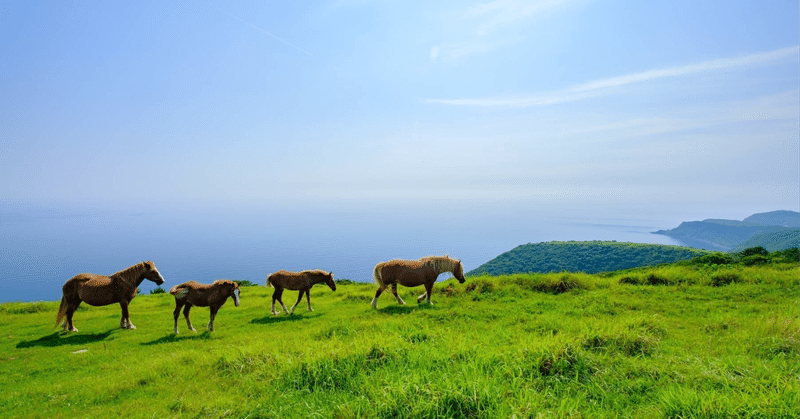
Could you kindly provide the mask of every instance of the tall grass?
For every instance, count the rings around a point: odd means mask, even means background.
[[[243,287],[240,308],[227,303],[216,316],[214,333],[204,332],[209,310],[198,307],[191,311],[197,332],[172,333],[173,297],[167,294],[139,295],[131,305],[131,317],[138,330],[119,330],[119,306],[87,307],[74,315],[79,334],[66,334],[52,328],[58,302],[1,304],[0,314],[0,408],[7,417],[234,417],[415,418],[576,417],[696,418],[715,417],[764,418],[799,416],[800,324],[797,289],[800,284],[800,267],[795,266],[666,266],[595,275],[566,273],[469,278],[464,285],[451,280],[436,285],[433,306],[412,304],[400,306],[384,294],[376,311],[368,305],[376,287],[372,284],[340,283],[335,293],[320,286],[314,293],[314,313],[302,306],[292,315],[269,315],[271,289],[261,286]],[[399,289],[404,300],[414,301],[419,289]]]

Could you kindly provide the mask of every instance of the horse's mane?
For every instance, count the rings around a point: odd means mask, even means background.
[[[231,280],[222,279],[220,280],[215,280],[212,285],[218,285],[231,284],[236,285],[236,283],[235,282]]]
[[[152,270],[153,263],[149,261],[141,262],[123,270],[113,274],[108,277],[112,279],[116,278],[121,280],[126,283],[130,284],[134,284],[135,282],[142,273],[146,271]]]
[[[306,274],[317,274],[328,275],[329,273],[330,272],[326,271],[319,269],[314,269],[312,270],[306,270],[301,272],[301,273]]]
[[[442,272],[454,272],[460,261],[456,259],[450,258],[448,254],[444,256],[430,256],[424,257],[419,259],[419,261],[424,263],[433,265],[437,271]]]

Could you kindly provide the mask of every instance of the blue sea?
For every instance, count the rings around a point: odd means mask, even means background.
[[[334,273],[335,278],[364,282],[372,282],[372,269],[376,263],[394,258],[415,259],[425,256],[448,254],[461,260],[468,271],[521,244],[558,240],[611,240],[642,243],[681,244],[671,238],[650,232],[677,226],[675,217],[627,211],[604,210],[604,215],[592,210],[558,210],[527,207],[521,204],[502,207],[486,206],[395,209],[316,209],[286,210],[272,208],[227,210],[219,209],[173,208],[167,211],[93,210],[8,206],[2,209],[0,221],[0,302],[21,301],[59,301],[63,283],[78,273],[88,272],[108,275],[144,260],[153,260],[166,281],[164,288],[190,280],[208,283],[221,278],[250,281],[264,286],[267,274],[279,270],[325,269]],[[140,288],[146,293],[156,286],[145,280]]]

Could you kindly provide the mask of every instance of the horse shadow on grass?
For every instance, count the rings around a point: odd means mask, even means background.
[[[111,329],[105,332],[97,333],[80,334],[71,332],[56,332],[42,337],[38,339],[26,341],[20,341],[15,348],[46,347],[55,347],[67,345],[82,345],[90,343],[102,341],[109,337],[114,332],[120,329]]]
[[[157,339],[147,342],[142,342],[140,345],[149,346],[166,343],[170,343],[183,341],[202,340],[209,340],[214,338],[211,332],[207,330],[201,333],[189,335],[180,335],[173,333],[167,335]]]
[[[262,318],[253,319],[249,322],[252,324],[273,324],[287,322],[292,322],[315,318],[323,315],[318,312],[313,312],[311,313],[297,314],[287,315],[283,314],[279,315],[275,315],[269,314]]]
[[[404,314],[409,314],[419,310],[434,310],[438,309],[438,306],[426,304],[420,304],[416,305],[391,305],[381,308],[377,309],[377,313],[393,315]]]

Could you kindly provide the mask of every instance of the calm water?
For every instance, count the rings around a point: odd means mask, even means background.
[[[680,244],[665,236],[650,234],[654,230],[675,227],[675,221],[636,214],[602,216],[558,211],[506,209],[494,211],[486,208],[465,209],[456,214],[447,209],[398,211],[391,213],[380,211],[205,211],[177,210],[166,213],[107,211],[18,210],[4,208],[0,222],[0,302],[16,301],[57,300],[61,298],[61,287],[66,280],[81,272],[110,274],[144,260],[153,260],[166,280],[165,288],[189,280],[208,282],[221,278],[244,279],[263,285],[268,274],[277,270],[325,269],[333,272],[335,277],[371,283],[372,269],[377,262],[397,258],[414,259],[433,254],[448,254],[461,259],[468,271],[521,244],[555,240],[612,240],[645,243]],[[140,287],[145,293],[156,286],[146,280]]]

